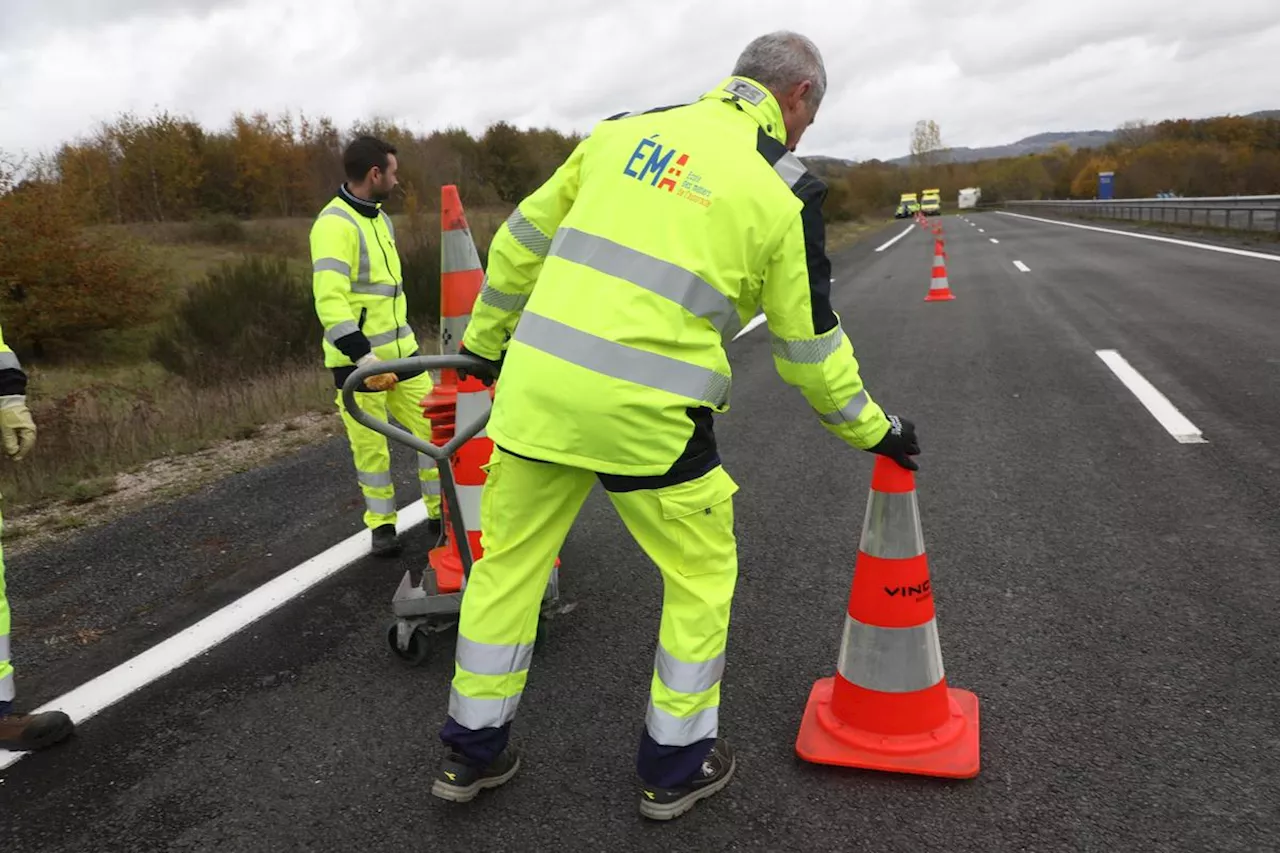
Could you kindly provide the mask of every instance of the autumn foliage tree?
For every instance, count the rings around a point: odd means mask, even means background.
[[[148,321],[156,315],[164,289],[162,275],[135,242],[84,232],[69,209],[34,185],[24,185],[0,198],[0,314],[3,318],[6,341],[38,356],[70,350],[92,333],[106,330],[128,328]]]

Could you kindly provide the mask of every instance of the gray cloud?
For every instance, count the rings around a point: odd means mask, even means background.
[[[132,0],[128,2],[46,1],[0,12],[0,149],[44,151],[127,109],[144,114],[164,108],[222,128],[236,110],[327,114],[342,126],[373,115],[393,119],[421,132],[457,125],[476,133],[495,120],[584,132],[609,113],[691,100],[727,74],[741,46],[762,31],[785,27],[809,33],[824,51],[830,82],[827,100],[801,151],[860,159],[905,154],[916,119],[938,120],[948,144],[977,146],[1007,142],[1038,131],[1113,127],[1126,119],[1195,116],[1280,107],[1280,96],[1265,85],[1280,42],[1280,4],[1272,0],[1224,0],[1171,7],[1166,0],[1078,0],[1066,5],[1007,0],[856,2],[833,0],[772,0],[746,8],[736,0],[605,5],[592,0],[431,4],[410,0],[312,0]]]

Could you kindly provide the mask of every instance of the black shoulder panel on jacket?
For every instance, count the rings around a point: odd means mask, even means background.
[[[789,183],[792,191],[802,202],[801,220],[803,227],[814,333],[820,335],[835,327],[838,321],[830,305],[831,264],[825,252],[825,223],[821,212],[828,190],[826,184],[817,176],[805,169],[796,177],[799,159],[792,156],[786,146],[768,134],[761,128],[758,133],[757,150],[784,181]]]
[[[23,370],[15,368],[0,369],[0,396],[20,396],[26,394],[28,378]]]

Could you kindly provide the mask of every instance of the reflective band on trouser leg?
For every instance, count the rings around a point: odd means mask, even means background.
[[[487,764],[507,745],[507,725],[514,717],[524,689],[537,628],[540,605],[555,558],[596,478],[590,472],[549,463],[535,463],[495,450],[479,508],[485,532],[486,554],[474,564],[460,612],[457,649],[449,705],[449,717],[441,732],[441,739],[473,760]]]
[[[608,494],[630,532],[659,568],[663,578],[663,607],[648,706],[637,762],[640,777],[653,786],[673,787],[687,781],[698,769],[719,733],[718,716],[730,610],[737,576],[736,542],[734,538],[732,495],[737,487],[724,469],[719,467],[700,478],[673,486]]]
[[[933,598],[915,492],[878,491],[874,482],[868,501],[839,655],[832,702],[855,728],[892,735],[927,731],[944,725],[948,718],[947,688],[936,624]]]
[[[389,449],[385,438],[380,434],[356,422],[344,409],[339,391],[338,404],[352,452],[357,480],[365,502],[364,524],[371,529],[387,524],[394,524],[397,519],[394,483],[391,478]],[[387,420],[387,392],[370,393],[363,392],[353,395],[362,410],[381,420]]]

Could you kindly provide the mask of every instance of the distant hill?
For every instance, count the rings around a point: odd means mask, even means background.
[[[1089,130],[1088,131],[1046,132],[1027,137],[1010,144],[980,148],[958,147],[948,149],[941,153],[941,161],[946,162],[969,162],[1047,152],[1055,146],[1063,144],[1072,149],[1104,146],[1115,137],[1115,131]],[[909,165],[912,158],[908,155],[887,161],[896,165]]]
[[[1036,134],[1006,145],[976,148],[956,147],[941,152],[941,162],[969,162],[1047,152],[1056,145],[1064,144],[1073,149],[1100,147],[1112,141],[1117,131],[1095,130],[1048,132]],[[854,161],[828,156],[814,156],[801,158],[817,172],[854,165]],[[1280,110],[1264,110],[1248,114],[1244,117],[1259,119],[1280,119]],[[896,165],[905,166],[910,164],[912,158],[907,154],[884,162]]]

